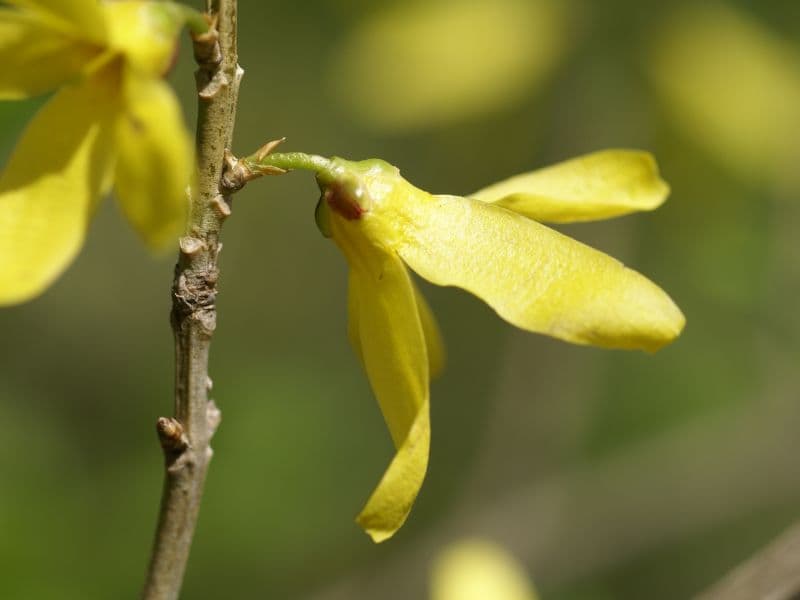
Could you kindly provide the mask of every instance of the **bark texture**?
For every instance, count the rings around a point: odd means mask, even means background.
[[[208,375],[208,362],[211,339],[216,326],[216,303],[221,228],[230,211],[230,193],[222,184],[227,149],[231,146],[235,119],[239,85],[243,72],[238,65],[236,26],[237,15],[236,0],[207,0],[206,7],[212,23],[210,32],[194,37],[195,55],[198,65],[196,76],[199,109],[197,127],[197,182],[191,193],[191,212],[186,234],[180,241],[180,251],[173,280],[171,322],[174,336],[176,365],[174,416],[158,418],[157,431],[164,451],[166,471],[158,526],[143,596],[144,600],[172,600],[178,599],[197,519],[211,453],[210,440],[220,420],[220,413],[209,396],[211,381]]]

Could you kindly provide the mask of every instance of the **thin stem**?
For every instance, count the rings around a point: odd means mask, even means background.
[[[318,173],[331,169],[331,161],[325,157],[298,152],[291,152],[289,153],[271,153],[262,157],[257,154],[243,159],[249,169],[257,173],[260,168],[269,167],[275,167],[286,170],[310,170]]]
[[[208,33],[210,29],[210,25],[204,13],[199,12],[187,6],[175,4],[173,5],[175,9],[180,11],[186,23],[188,30],[195,35],[200,35]]]
[[[756,598],[768,598],[772,600],[791,600],[800,597],[800,524],[795,524],[746,561],[735,568],[721,580],[696,598],[699,600],[748,600]]]
[[[223,194],[220,184],[226,150],[231,145],[240,80],[243,73],[237,62],[237,0],[206,0],[206,8],[217,28],[195,36],[195,57],[199,66],[196,76],[198,95],[197,150],[198,172],[196,189],[192,193],[190,218],[186,234],[181,240],[172,291],[173,302],[171,320],[175,343],[176,368],[174,418],[159,418],[157,428],[165,457],[166,471],[159,521],[143,596],[144,600],[175,600],[179,595],[197,519],[208,465],[212,453],[209,443],[221,416],[208,395],[212,384],[207,372],[210,343],[216,325],[217,261],[221,246],[219,236],[223,222],[230,213],[230,198]]]

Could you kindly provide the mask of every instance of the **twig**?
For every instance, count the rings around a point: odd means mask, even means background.
[[[791,600],[800,597],[800,525],[794,525],[766,547],[742,564],[737,567],[720,581],[697,598],[697,600]]]
[[[212,27],[209,32],[194,37],[196,59],[199,66],[196,76],[198,94],[197,151],[198,172],[196,189],[192,193],[190,218],[186,236],[180,240],[180,251],[173,281],[171,322],[175,341],[176,366],[174,418],[159,418],[157,429],[165,456],[166,472],[159,521],[143,596],[144,600],[173,600],[178,598],[194,532],[208,464],[212,453],[209,442],[220,419],[220,413],[209,397],[208,357],[211,338],[216,325],[216,285],[218,277],[217,259],[222,246],[218,239],[223,222],[230,213],[230,192],[220,186],[226,149],[231,145],[239,86],[243,72],[237,63],[236,0],[205,0]]]

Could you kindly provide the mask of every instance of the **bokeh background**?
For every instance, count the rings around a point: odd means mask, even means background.
[[[478,535],[498,542],[518,558],[546,600],[676,599],[703,589],[800,516],[797,431],[800,424],[800,243],[800,4],[793,0],[700,3],[629,0],[446,0],[407,2],[316,0],[301,3],[241,0],[240,41],[244,77],[234,151],[245,155],[276,136],[289,136],[284,148],[354,158],[381,157],[399,166],[408,179],[429,191],[464,194],[511,174],[610,146],[654,151],[673,194],[657,212],[562,229],[641,270],[669,291],[688,317],[687,330],[676,343],[653,356],[582,348],[514,330],[479,301],[459,291],[422,285],[440,321],[449,349],[448,368],[432,389],[433,441],[429,474],[410,520],[393,540],[375,547],[352,521],[392,455],[389,435],[345,335],[346,265],[332,244],[320,236],[312,220],[317,193],[312,177],[302,173],[257,181],[236,196],[233,215],[225,227],[218,331],[211,351],[215,398],[224,413],[183,596],[187,598],[388,599],[427,598],[431,561],[452,541]],[[0,312],[0,598],[97,599],[136,597],[142,581],[158,509],[163,466],[154,431],[155,418],[171,411],[172,349],[168,318],[172,256],[152,259],[110,201],[104,203],[80,258],[44,297]],[[0,104],[0,156],[4,161],[40,101]],[[172,78],[192,124],[195,115],[189,46],[187,42]]]

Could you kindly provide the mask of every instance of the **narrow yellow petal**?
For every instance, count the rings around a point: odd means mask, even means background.
[[[422,331],[411,286],[409,274],[398,258],[386,255],[383,265],[377,265],[381,272],[356,270],[353,275],[357,280],[359,315],[359,332],[365,369],[396,447],[402,445],[427,393],[427,359]]]
[[[653,210],[663,203],[669,192],[669,186],[660,178],[655,159],[647,152],[627,150],[605,150],[562,162],[546,168],[515,176],[487,187],[469,196],[482,201],[493,203],[538,221],[562,223],[603,219],[638,211]]]
[[[85,40],[100,43],[104,42],[106,38],[106,27],[99,0],[6,0],[11,4],[24,8],[44,19],[48,20],[58,27],[78,33]]]
[[[426,299],[419,289],[418,285],[412,281],[413,286],[421,323],[425,339],[426,346],[429,364],[429,372],[431,379],[437,378],[443,370],[446,362],[446,351],[442,335],[437,321]]]
[[[406,520],[424,479],[428,461],[430,444],[430,432],[429,401],[426,397],[403,443],[398,449],[394,458],[356,520],[356,521],[377,544],[393,536]]]
[[[427,301],[416,283],[412,280],[413,290],[425,341],[429,367],[429,375],[431,379],[438,377],[443,370],[446,362],[446,350],[438,323]],[[363,366],[364,360],[361,346],[359,326],[359,293],[354,289],[358,282],[351,269],[349,277],[348,310],[348,337],[356,353]]]
[[[174,242],[184,229],[188,207],[186,188],[189,183],[193,160],[193,147],[183,122],[182,114],[177,99],[167,84],[160,80],[127,72],[125,90],[125,105],[117,125],[117,145],[119,153],[115,176],[117,195],[124,213],[145,241],[153,248],[162,248]]]
[[[41,94],[54,88],[78,74],[87,64],[102,51],[100,47],[52,26],[46,21],[29,12],[0,9],[0,60],[3,66],[0,72],[0,100],[18,99]]]
[[[398,198],[397,216],[386,215],[388,220],[403,219],[404,230],[397,240],[397,251],[406,263],[424,278],[438,285],[454,285],[468,290],[492,306],[502,318],[521,328],[557,337],[574,343],[623,348],[637,348],[654,351],[675,338],[684,326],[683,315],[663,290],[639,274],[610,257],[529,219],[500,207],[470,199],[451,196],[432,196],[422,193]]]
[[[351,268],[349,284],[350,338],[363,364],[389,430],[397,452],[385,474],[356,520],[377,543],[387,539],[403,524],[420,489],[427,468],[430,432],[428,408],[429,384],[427,351],[411,278],[399,257],[374,246],[352,229],[353,225],[336,216],[332,220],[333,237],[344,253]]]
[[[359,279],[352,268],[348,276],[348,338],[355,353],[362,365],[365,366],[361,342],[360,323],[360,297],[361,293],[358,288]]]
[[[19,303],[38,295],[70,264],[83,242],[89,218],[113,157],[108,104],[113,93],[99,75],[79,86],[64,88],[44,107],[27,128],[0,180],[0,305]]]
[[[459,542],[448,547],[436,560],[433,567],[431,586],[431,600],[536,600],[538,597],[530,582],[523,566],[505,549],[489,541],[478,539],[472,539]]]

